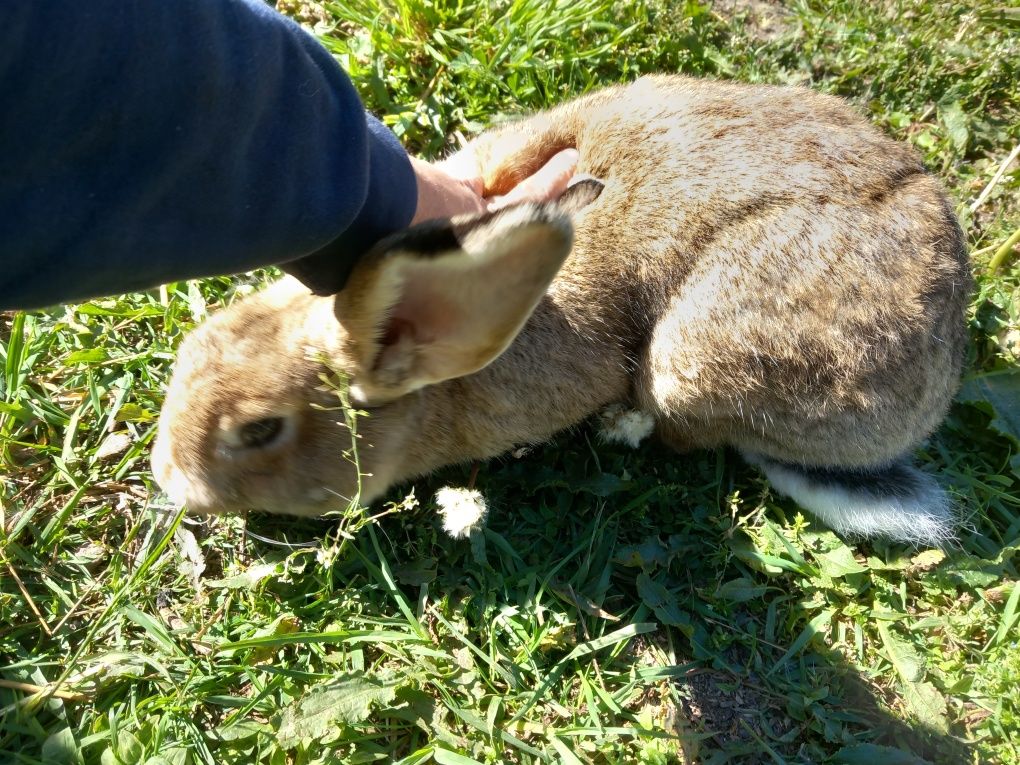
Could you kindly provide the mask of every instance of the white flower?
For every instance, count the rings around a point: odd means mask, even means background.
[[[607,442],[619,442],[635,448],[654,431],[655,421],[651,415],[640,410],[626,409],[623,405],[615,404],[605,409],[600,416],[601,422],[601,436]]]
[[[436,499],[443,521],[443,529],[454,538],[465,538],[469,536],[471,530],[483,524],[487,514],[487,505],[479,490],[461,488],[443,487],[436,494]]]

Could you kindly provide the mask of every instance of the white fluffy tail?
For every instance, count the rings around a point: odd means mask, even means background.
[[[840,535],[855,538],[883,537],[918,546],[941,547],[953,541],[958,520],[950,498],[933,477],[904,462],[896,462],[883,467],[859,469],[806,467],[784,463],[752,454],[744,454],[745,459],[762,470],[776,490],[792,498]]]

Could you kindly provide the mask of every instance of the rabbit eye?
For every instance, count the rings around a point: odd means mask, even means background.
[[[284,425],[284,420],[280,417],[270,417],[249,422],[241,427],[238,434],[241,444],[248,448],[254,448],[266,446],[276,439],[282,432]]]

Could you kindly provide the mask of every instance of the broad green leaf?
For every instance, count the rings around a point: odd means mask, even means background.
[[[26,422],[31,419],[31,412],[19,403],[7,403],[0,401],[0,414],[7,414],[12,416],[21,421]]]
[[[969,127],[967,115],[959,101],[954,101],[941,109],[941,119],[954,146],[959,152],[966,149],[969,138]]]
[[[659,567],[665,567],[682,551],[680,546],[671,537],[668,545],[659,536],[651,535],[639,544],[622,547],[614,560],[624,566],[633,567],[639,567],[646,571]]]
[[[291,614],[285,614],[278,617],[269,625],[260,629],[253,635],[251,639],[274,638],[297,633],[301,625],[299,619]],[[263,663],[273,658],[279,650],[279,645],[269,644],[255,647],[249,660],[253,664]]]
[[[393,568],[393,576],[404,585],[413,586],[420,586],[434,581],[437,575],[437,558],[427,557],[418,559],[403,566]]]
[[[902,679],[907,683],[914,683],[922,679],[924,668],[923,662],[911,644],[895,636],[892,631],[888,622],[876,619],[876,625],[890,659]]]
[[[866,572],[868,568],[857,561],[854,557],[853,551],[848,547],[844,545],[828,552],[817,554],[816,558],[821,572],[831,578],[839,578],[847,575]]]
[[[271,732],[271,728],[265,723],[258,722],[253,720],[242,719],[238,722],[221,726],[208,734],[212,739],[225,742],[232,741],[243,741],[254,737],[262,732]]]
[[[929,761],[921,758],[909,752],[891,747],[871,744],[860,744],[842,748],[834,757],[833,762],[837,765],[931,765]]]
[[[102,348],[93,348],[75,351],[69,354],[65,360],[66,365],[77,364],[98,364],[107,361],[109,356],[106,350]]]
[[[394,763],[394,765],[423,765],[433,759],[434,750],[434,746],[429,746],[417,750],[409,755]]]
[[[947,688],[947,693],[952,696],[960,696],[969,693],[973,685],[975,678],[973,674],[965,674],[956,680],[952,685]]]
[[[153,412],[137,404],[127,403],[120,407],[114,418],[116,422],[149,422],[155,419]]]
[[[927,571],[933,569],[945,559],[945,554],[942,550],[934,549],[929,550],[925,550],[916,555],[911,558],[911,568],[915,571]]]
[[[622,565],[647,570],[656,566],[666,566],[669,560],[668,553],[661,541],[653,537],[638,545],[627,546],[620,549],[615,560]]]
[[[78,746],[72,731],[68,726],[64,725],[45,739],[41,747],[42,761],[56,765],[63,765],[67,763],[80,763],[82,760]]]
[[[818,574],[811,567],[788,560],[778,556],[761,553],[754,549],[734,547],[734,552],[738,558],[764,573],[775,574],[785,570],[797,573],[805,577],[812,578]]]
[[[330,739],[339,734],[342,725],[353,725],[367,718],[373,706],[389,703],[394,697],[397,686],[363,675],[342,675],[338,679],[315,686],[285,709],[281,716],[277,737],[280,748],[291,749],[301,744]]]
[[[264,563],[251,566],[243,572],[223,579],[206,581],[205,586],[212,589],[250,589],[264,579],[278,572],[282,568],[280,563]]]
[[[161,749],[161,754],[159,758],[169,765],[190,765],[191,761],[189,754],[189,749],[180,745],[177,745]]]
[[[902,683],[902,693],[907,708],[913,717],[930,728],[944,733],[948,732],[947,709],[946,700],[936,687],[929,682],[922,682],[910,683]]]
[[[894,571],[907,569],[911,562],[906,557],[898,556],[889,561],[885,561],[875,556],[867,556],[867,567],[873,571]]]
[[[767,586],[755,584],[752,580],[743,577],[727,581],[720,586],[714,595],[719,598],[735,602],[744,602],[764,596],[767,590]]]
[[[652,609],[661,623],[678,627],[685,630],[690,630],[691,622],[689,615],[679,608],[676,597],[665,587],[643,572],[637,576],[637,591],[643,602]]]
[[[117,737],[118,739],[115,753],[118,760],[125,765],[134,765],[141,763],[144,752],[142,745],[136,736],[129,732],[124,730],[120,730]]]
[[[958,400],[984,404],[993,416],[990,426],[1003,435],[1011,439],[1020,450],[1020,369],[1011,369],[1004,372],[994,372],[970,379],[964,383],[958,395]],[[1011,466],[1014,473],[1020,476],[1020,451],[1016,451],[1011,460]]]

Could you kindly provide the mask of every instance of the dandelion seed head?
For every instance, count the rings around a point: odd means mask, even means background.
[[[480,491],[474,489],[443,487],[437,492],[435,497],[443,522],[443,528],[451,536],[455,538],[464,538],[468,537],[472,529],[480,526],[484,523],[488,510],[487,505]]]

